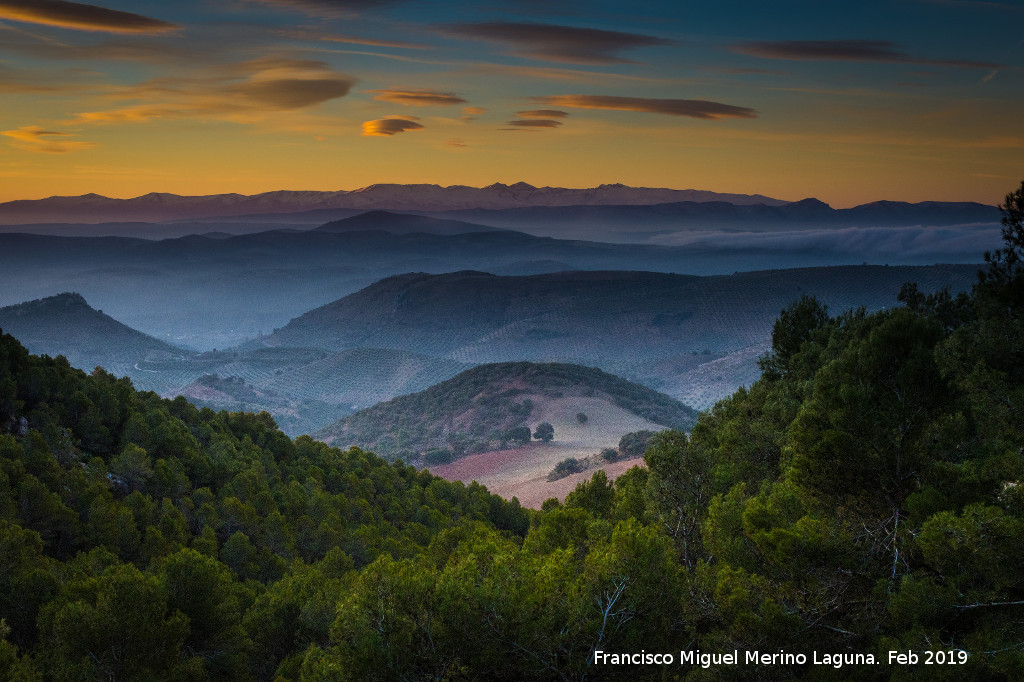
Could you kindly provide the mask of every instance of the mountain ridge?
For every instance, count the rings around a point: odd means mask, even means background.
[[[732,202],[778,204],[787,202],[766,196],[714,192],[705,190],[634,187],[612,184],[589,188],[536,187],[522,183],[511,185],[495,184],[479,188],[462,185],[442,186],[434,184],[390,184],[380,183],[352,190],[324,191],[279,190],[250,195],[234,193],[190,196],[154,192],[127,199],[105,197],[94,193],[77,196],[55,196],[33,200],[17,200],[0,203],[0,223],[64,222],[63,217],[77,222],[157,221],[238,215],[249,213],[285,213],[324,208],[446,210],[472,208],[496,208],[530,205],[555,205],[637,203],[662,203],[675,200],[723,200]]]

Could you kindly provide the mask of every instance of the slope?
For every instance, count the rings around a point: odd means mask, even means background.
[[[137,363],[149,360],[180,362],[192,353],[152,337],[127,326],[91,307],[82,296],[76,293],[63,293],[58,295],[0,308],[0,328],[18,338],[33,354],[64,355],[72,365],[88,369],[98,365],[118,374],[128,374]]]

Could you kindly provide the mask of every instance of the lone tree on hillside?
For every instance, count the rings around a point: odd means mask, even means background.
[[[578,412],[576,416],[577,423],[584,424],[588,421],[588,416],[582,412]]]
[[[551,441],[554,436],[554,430],[552,425],[547,422],[541,422],[536,428],[533,435],[535,439],[541,440],[546,443]]]

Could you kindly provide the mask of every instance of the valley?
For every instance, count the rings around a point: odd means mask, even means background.
[[[886,222],[887,229],[853,228],[864,254],[896,235],[917,240],[915,221],[929,217],[939,250],[960,248],[941,232],[958,221],[986,218],[985,208],[929,202],[913,205],[888,202],[843,212],[819,203],[746,200],[664,203],[656,190],[603,189],[588,196],[589,206],[557,203],[582,196],[521,187],[497,204],[455,208],[441,205],[437,189],[412,188],[405,203],[375,188],[387,210],[303,204],[338,199],[281,195],[291,212],[231,215],[252,203],[167,197],[161,223],[102,223],[113,216],[151,220],[154,198],[117,204],[93,199],[95,224],[54,228],[55,223],[40,223],[30,233],[0,233],[1,328],[20,338],[32,352],[63,356],[86,372],[97,366],[166,397],[180,396],[216,411],[267,411],[289,436],[311,433],[338,446],[356,445],[433,470],[452,480],[476,481],[534,507],[592,475],[591,469],[548,481],[554,465],[568,459],[596,461],[612,476],[627,463],[594,459],[628,432],[688,427],[696,413],[757,380],[777,312],[802,295],[814,295],[834,313],[861,306],[870,312],[900,305],[895,296],[905,282],[916,282],[924,293],[965,290],[973,283],[978,265],[851,264],[841,251],[815,251],[814,240],[850,234],[850,221]],[[632,409],[586,382],[613,380],[662,397],[648,399],[674,405],[659,418]],[[480,384],[457,400],[443,387],[503,364],[522,363],[533,375]],[[535,429],[541,421],[555,425],[552,442],[508,440],[514,427]],[[558,389],[542,371],[557,362],[588,381]],[[23,211],[74,205],[70,200],[21,206]],[[672,234],[692,237],[685,245],[641,243],[669,239]],[[151,237],[98,236],[112,226],[126,234]],[[935,254],[919,250],[904,253],[909,262]],[[478,405],[505,405],[487,417]],[[585,425],[574,421],[579,412],[591,417]],[[194,217],[218,206],[216,217]],[[579,240],[588,233],[610,241]],[[615,205],[630,195],[635,205]]]

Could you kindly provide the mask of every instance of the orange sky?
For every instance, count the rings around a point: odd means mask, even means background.
[[[1024,81],[1019,27],[1024,11],[1012,4],[908,0],[859,4],[845,15],[816,3],[789,3],[802,11],[764,18],[762,3],[728,3],[684,12],[673,3],[642,3],[627,10],[613,3],[418,4],[391,0],[241,0],[212,7],[209,3],[109,2],[67,15],[67,2],[10,3],[0,2],[0,201],[89,192],[124,198],[156,191],[184,194],[251,193],[281,189],[347,190],[381,182],[483,185],[497,182],[577,187],[611,183],[763,194],[793,200],[813,196],[840,207],[881,199],[998,201],[1024,177]]]

